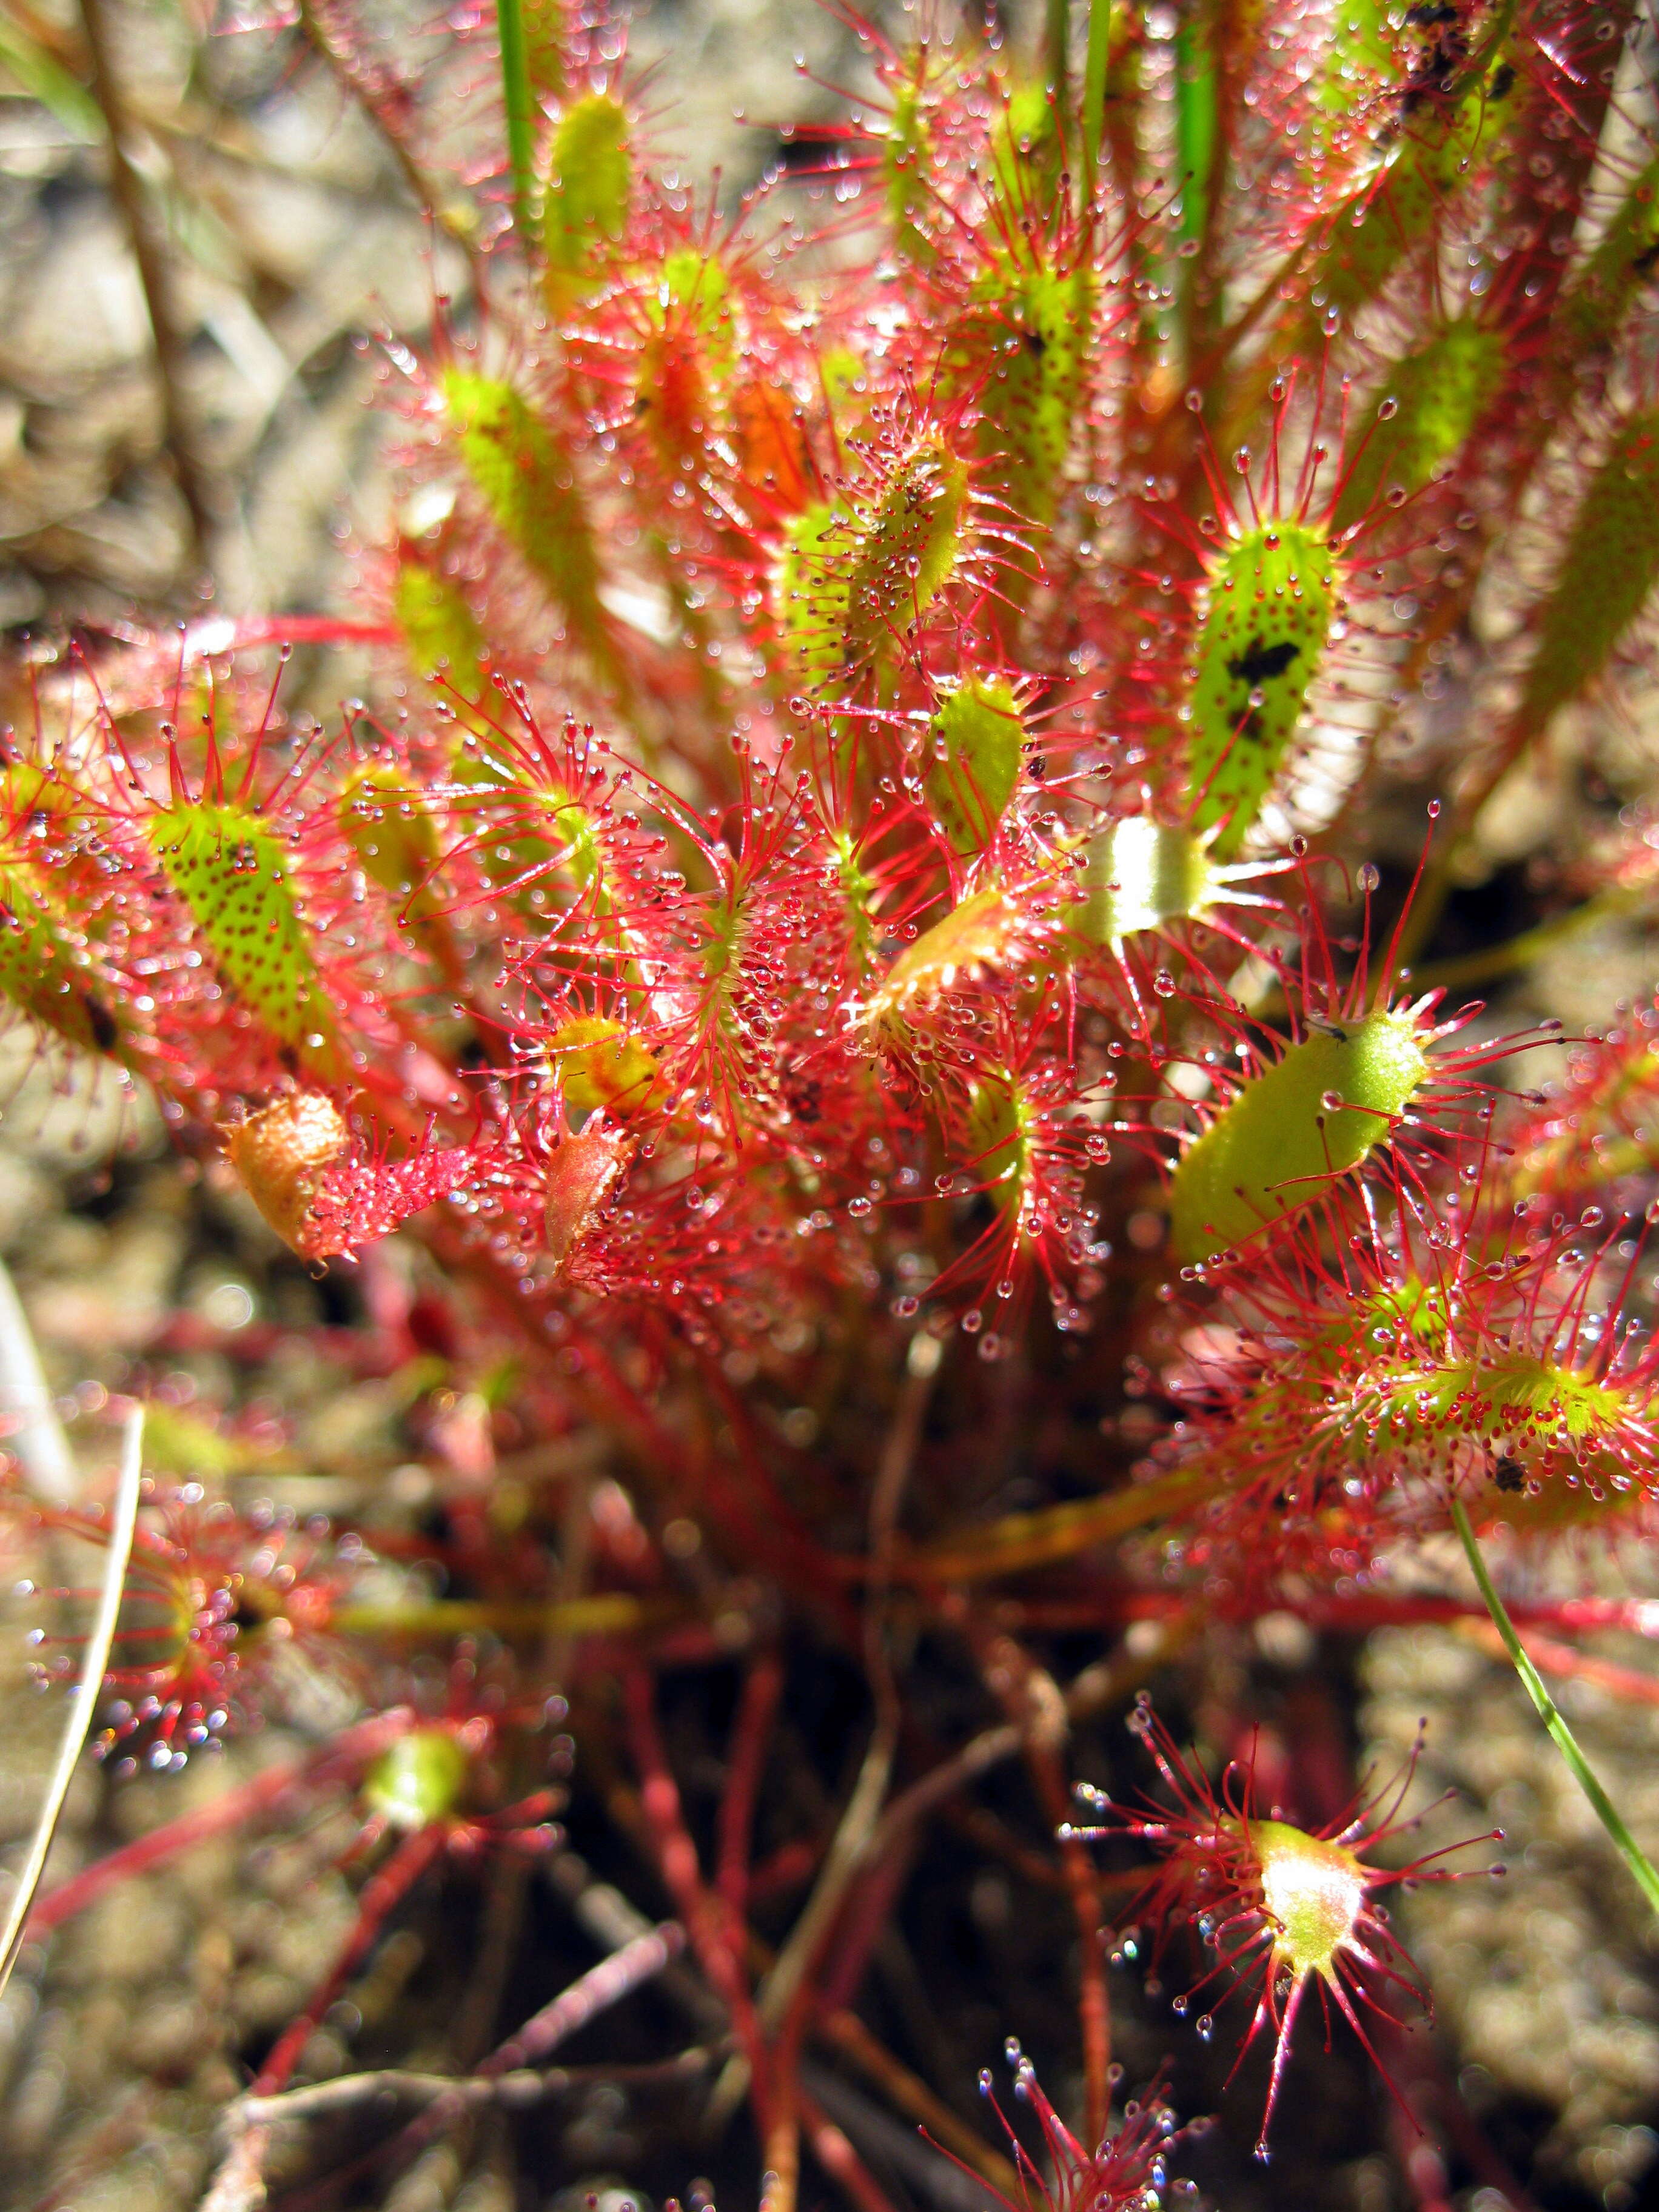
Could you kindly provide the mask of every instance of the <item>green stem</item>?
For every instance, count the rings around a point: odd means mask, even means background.
[[[512,180],[515,227],[526,246],[531,235],[534,164],[533,106],[520,0],[495,0],[505,106],[509,168]]]
[[[1206,45],[1203,27],[1182,21],[1176,38],[1176,124],[1182,211],[1181,227],[1183,241],[1202,240],[1207,225],[1209,195],[1218,125],[1216,74]]]
[[[444,1599],[349,1604],[337,1609],[330,1626],[341,1635],[445,1638],[486,1631],[508,1639],[623,1634],[667,1625],[685,1617],[684,1607],[672,1599],[637,1597],[626,1592],[599,1592],[572,1599],[525,1602]]]
[[[1203,20],[1183,20],[1176,34],[1176,125],[1182,208],[1181,234],[1185,251],[1176,276],[1182,360],[1189,379],[1200,350],[1200,301],[1210,295],[1207,279],[1200,283],[1200,271],[1207,259],[1212,192],[1215,187],[1219,125],[1219,83],[1212,53],[1217,26],[1213,15]]]
[[[1200,1498],[1214,1495],[1218,1480],[1215,1470],[1201,1462],[1173,1468],[1152,1481],[1127,1486],[1100,1496],[1002,1517],[897,1558],[896,1580],[975,1583],[1067,1559],[1097,1545],[1118,1539],[1155,1521],[1190,1511]]]
[[[1096,185],[1099,151],[1103,138],[1105,94],[1109,58],[1112,0],[1090,0],[1081,117],[1082,173],[1085,209],[1091,204]]]
[[[1582,931],[1641,907],[1646,894],[1626,887],[1616,887],[1506,942],[1468,955],[1437,962],[1413,972],[1413,982],[1419,989],[1461,988],[1505,974],[1524,966]]]
[[[1045,20],[1045,67],[1047,82],[1060,116],[1064,118],[1067,99],[1070,0],[1047,0]]]
[[[1522,1645],[1490,1577],[1462,1500],[1453,1492],[1450,1498],[1451,1516],[1484,1601],[1514,1666],[1563,1758],[1651,1906],[1659,1913],[1659,1874],[1639,1848],[1589,1765]]]

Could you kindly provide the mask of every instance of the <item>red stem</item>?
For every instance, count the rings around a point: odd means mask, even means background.
[[[769,2099],[770,2071],[765,2046],[742,1965],[743,1936],[724,1901],[709,1890],[702,1877],[696,1847],[686,1827],[679,1792],[667,1764],[656,1719],[653,1680],[636,1667],[623,1674],[623,1691],[635,1763],[641,1777],[641,1801],[647,1832],[655,1838],[659,1870],[708,1982],[727,2008],[750,2069],[755,2101],[763,2116]]]
[[[821,2169],[839,2185],[860,2212],[895,2212],[891,2201],[880,2188],[840,2127],[835,2124],[806,2091],[798,2092],[801,2118],[805,2121],[809,2146]]]
[[[731,1912],[740,1917],[746,1910],[753,1818],[772,1722],[783,1686],[783,1671],[776,1657],[768,1653],[757,1658],[747,1674],[732,1734],[732,1747],[718,1820],[717,1888]]]
[[[1101,1935],[1102,1904],[1097,1873],[1088,1847],[1075,1837],[1062,1837],[1060,1844],[1062,1867],[1079,1934],[1079,2014],[1085,2073],[1086,2140],[1092,2145],[1105,2140],[1109,2116],[1111,2027],[1105,1951]],[[1034,1741],[1028,1746],[1027,1759],[1047,1822],[1057,1832],[1072,1818],[1072,1798],[1058,1754],[1048,1744]]]
[[[360,1895],[358,1917],[332,1967],[302,2011],[281,2035],[253,2084],[253,2095],[270,2095],[285,2087],[307,2041],[350,1977],[372,1948],[387,1917],[443,1851],[448,1838],[447,1824],[436,1820],[405,1836],[385,1864],[368,1880]]]

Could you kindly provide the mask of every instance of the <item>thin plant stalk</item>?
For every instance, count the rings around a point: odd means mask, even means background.
[[[189,526],[188,557],[198,566],[204,561],[215,520],[211,485],[197,449],[195,431],[181,392],[181,373],[189,336],[181,321],[173,284],[142,177],[129,149],[133,134],[110,42],[102,0],[81,0],[81,24],[90,63],[94,98],[107,126],[111,193],[124,221],[146,305],[166,433],[167,450]]]
[[[381,140],[414,198],[436,227],[460,248],[476,270],[478,245],[471,207],[459,196],[443,190],[418,164],[373,78],[349,42],[338,36],[316,0],[297,0],[296,21],[309,44],[343,91],[357,106]],[[331,622],[329,642],[343,641],[343,631]],[[376,626],[365,624],[365,635]]]
[[[520,0],[495,0],[504,99],[509,171],[512,183],[514,226],[522,240],[527,240],[531,233],[533,191],[534,152],[533,106]]]
[[[80,1493],[80,1479],[41,1366],[36,1345],[9,1270],[0,1261],[0,1406],[14,1422],[7,1446],[21,1463],[31,1491],[44,1504],[61,1510],[74,1505]]]
[[[1462,1500],[1453,1492],[1450,1498],[1451,1516],[1480,1591],[1513,1665],[1563,1758],[1651,1906],[1659,1913],[1659,1875],[1635,1840],[1593,1771],[1522,1645],[1492,1580]]]
[[[1112,9],[1111,0],[1091,0],[1085,62],[1081,115],[1082,172],[1085,207],[1092,203],[1097,174],[1099,152],[1104,132],[1105,88],[1109,66]]]
[[[111,1516],[106,1565],[96,1616],[84,1650],[82,1663],[46,1793],[15,1887],[0,1940],[0,1990],[3,1989],[15,1966],[51,1846],[95,1710],[118,1619],[140,1498],[143,1421],[142,1408],[135,1408],[126,1424],[122,1460]]]

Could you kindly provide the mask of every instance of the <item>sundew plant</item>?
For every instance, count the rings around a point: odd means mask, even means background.
[[[381,2203],[441,2145],[518,2205],[593,2181],[554,2151],[546,2117],[580,2076],[649,2112],[657,2148],[619,2184],[755,2203],[1152,2209],[1184,2188],[1226,2202],[1212,2113],[1264,2162],[1296,2146],[1331,2051],[1375,2060],[1370,2124],[1420,2200],[1431,1983],[1410,1956],[1411,1888],[1502,1873],[1486,1823],[1298,1727],[1296,1703],[1239,1662],[1257,1623],[1288,1623],[1334,1678],[1366,1632],[1438,1611],[1507,1649],[1607,1836],[1608,1885],[1659,1883],[1547,1690],[1589,1624],[1648,1630],[1659,1409],[1649,1225],[1659,1204],[1659,997],[1568,1036],[1526,980],[1553,948],[1639,938],[1656,890],[1652,678],[1659,556],[1659,137],[1653,26],[1632,0],[1103,0],[1006,27],[928,4],[854,33],[857,84],[816,88],[752,193],[693,191],[663,161],[672,76],[636,70],[619,16],[547,0],[390,26],[355,0],[314,0],[303,27],[374,116],[476,280],[424,350],[380,348],[398,455],[396,527],[354,553],[349,607],[36,641],[0,778],[0,992],[54,1066],[99,1059],[342,1300],[371,1282],[375,1372],[398,1376],[428,1477],[330,1516],[279,1508],[178,1432],[145,1485],[91,1738],[112,1793],[216,1762],[235,1779],[39,1897],[36,1943],[135,1869],[347,1808],[352,1921],[316,1953],[304,2002],[236,2050],[241,2086],[212,2150],[211,2205]],[[430,1975],[483,2016],[462,2056],[352,2030],[398,1931],[424,1915]],[[1494,820],[1539,787],[1576,795],[1513,931],[1480,904]],[[1005,2126],[934,2062],[959,1973],[1015,2066]],[[1032,1951],[1006,1972],[940,1904],[988,1869],[1030,1899]],[[110,1509],[34,1497],[17,1474],[6,1510],[22,1539],[109,1553]],[[582,1903],[597,1960],[568,1989],[539,1929],[551,1895]],[[373,680],[319,716],[317,653],[338,645]],[[276,1727],[302,1747],[275,1782],[237,1748]],[[1448,2172],[1495,2186],[1465,2133]]]

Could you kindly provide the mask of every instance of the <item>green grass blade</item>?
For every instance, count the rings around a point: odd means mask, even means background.
[[[13,77],[22,92],[50,112],[73,137],[85,143],[96,144],[106,135],[103,112],[86,88],[42,46],[19,26],[0,15],[0,64]]]
[[[5,1988],[25,1940],[29,1917],[70,1784],[95,1714],[124,1595],[141,1493],[143,1409],[137,1405],[127,1418],[120,1470],[106,1524],[107,1547],[96,1615],[82,1651],[81,1670],[47,1789],[0,1935],[0,1991]]]
[[[1091,201],[1096,184],[1099,152],[1103,137],[1105,92],[1109,63],[1113,0],[1091,0],[1085,54],[1081,117],[1082,171],[1085,207]]]
[[[520,0],[495,0],[505,106],[509,169],[512,181],[514,226],[523,240],[531,237],[534,162],[534,111]]]
[[[1182,208],[1181,231],[1183,241],[1202,242],[1208,227],[1210,196],[1218,126],[1217,76],[1208,47],[1207,26],[1183,21],[1176,34],[1176,122]]]
[[[1450,1499],[1451,1516],[1482,1597],[1511,1661],[1563,1759],[1652,1907],[1659,1913],[1659,1874],[1642,1851],[1592,1770],[1521,1642],[1488,1572],[1463,1504],[1454,1492]]]
[[[1070,10],[1069,0],[1047,0],[1044,35],[1046,82],[1054,99],[1057,113],[1065,116],[1067,100],[1069,27]]]

